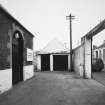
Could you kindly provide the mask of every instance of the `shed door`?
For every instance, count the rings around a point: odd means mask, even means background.
[[[59,71],[63,71],[68,70],[68,55],[54,55],[53,58],[53,66],[54,70]]]
[[[42,55],[41,56],[41,70],[44,71],[50,71],[50,55],[48,54],[44,54]]]

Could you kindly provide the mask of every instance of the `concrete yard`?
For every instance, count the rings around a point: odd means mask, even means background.
[[[101,71],[103,72],[93,72],[92,75],[95,80],[99,82],[105,86],[105,71]]]
[[[78,76],[73,73],[67,72],[36,72],[34,77],[31,79],[27,81],[20,83],[16,86],[14,86],[11,90],[0,95],[0,105],[105,105],[105,86],[94,80],[86,79],[79,78]]]

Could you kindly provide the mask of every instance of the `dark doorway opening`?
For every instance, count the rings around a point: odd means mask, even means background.
[[[56,71],[64,71],[68,70],[68,55],[53,55],[53,69]]]
[[[12,41],[12,84],[14,85],[20,82],[21,81],[23,81],[23,38],[20,32],[16,31],[13,36]]]
[[[48,54],[44,54],[42,55],[41,56],[41,70],[44,71],[50,71],[50,55]]]

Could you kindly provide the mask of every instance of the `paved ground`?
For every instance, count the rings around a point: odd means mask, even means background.
[[[71,73],[62,73],[56,72],[52,73],[46,72],[37,72],[36,74],[35,72],[35,77],[25,82],[21,83],[16,86],[11,90],[5,93],[0,96],[0,105],[105,105],[105,86],[101,84],[94,80],[84,79],[82,79],[76,76],[75,74]]]
[[[105,86],[105,71],[101,71],[103,72],[93,72],[92,75],[93,73],[93,78],[97,81],[101,83]]]

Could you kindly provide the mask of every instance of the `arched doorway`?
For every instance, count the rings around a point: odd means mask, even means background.
[[[23,38],[20,32],[19,31],[15,31],[12,38],[12,83],[13,85],[18,83],[19,82],[23,80],[23,47],[24,45]]]

